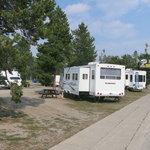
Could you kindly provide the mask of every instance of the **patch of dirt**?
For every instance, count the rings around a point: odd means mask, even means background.
[[[124,102],[118,103],[93,103],[85,101],[77,101],[69,99],[63,99],[59,97],[57,98],[50,98],[42,99],[38,93],[46,87],[31,87],[29,88],[24,88],[23,91],[24,95],[23,95],[21,103],[16,104],[10,101],[10,93],[9,95],[10,90],[0,90],[0,96],[2,100],[0,98],[0,104],[5,109],[0,109],[0,150],[43,150],[47,149],[51,147],[72,135],[76,133],[95,122],[103,118],[121,107],[125,105]]]
[[[0,135],[4,137],[0,142],[2,150],[26,150],[33,149],[38,150],[47,149],[84,128],[88,125],[91,124],[91,120],[98,120],[99,115],[87,112],[77,110],[73,108],[69,107],[69,105],[75,102],[68,99],[56,98],[48,98],[44,99],[40,98],[41,94],[38,94],[44,87],[33,88],[25,88],[21,103],[16,104],[10,101],[10,93],[9,95],[10,90],[0,90],[0,95],[3,99],[2,106],[7,109],[0,110],[0,116],[2,120],[0,122],[0,132],[3,131],[3,135]],[[24,115],[22,114],[27,114],[28,116]],[[20,112],[24,112],[20,114]]]

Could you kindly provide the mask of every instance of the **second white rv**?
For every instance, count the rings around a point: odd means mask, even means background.
[[[139,91],[143,90],[146,86],[146,71],[137,70],[127,69],[126,70],[126,76],[125,85],[126,89],[135,91],[138,90],[136,91],[140,90]]]
[[[121,65],[108,64],[90,63],[88,65],[84,66],[77,66],[66,68],[64,70],[63,85],[62,83],[63,88],[62,88],[65,93],[68,93],[76,95],[87,95],[97,97],[103,97],[101,98],[108,97],[113,97],[117,98],[123,96],[124,96],[125,86],[124,87],[125,79],[125,66]]]
[[[4,78],[5,82],[5,84],[1,84],[0,87],[8,87],[9,88],[11,83],[15,83],[19,86],[23,85],[22,84],[22,80],[19,73],[17,72],[19,71],[12,71],[11,73],[8,71],[4,72],[6,71],[1,71],[0,74],[0,76]],[[7,80],[6,77],[6,73],[7,75]]]

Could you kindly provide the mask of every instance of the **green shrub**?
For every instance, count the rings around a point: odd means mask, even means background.
[[[22,81],[22,86],[25,87],[29,87],[30,85],[31,84],[27,81]]]
[[[10,93],[12,97],[11,96],[11,101],[14,101],[16,103],[21,102],[21,97],[23,94],[22,87],[18,86],[16,83],[12,83],[14,84],[11,84],[11,93]]]

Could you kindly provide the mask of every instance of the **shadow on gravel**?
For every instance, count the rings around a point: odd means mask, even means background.
[[[86,97],[81,97],[73,95],[69,94],[71,95],[65,95],[65,98],[68,98],[74,101],[87,101],[93,103],[115,103],[120,101],[113,99],[115,98],[110,98],[98,99],[93,98],[95,97],[90,97],[86,96],[88,97],[84,96]]]
[[[0,120],[3,118],[9,117],[12,118],[21,118],[25,116],[27,115],[21,112],[15,112],[15,110],[6,109],[4,108],[0,108]]]
[[[44,99],[32,98],[22,97],[21,99],[21,103],[16,103],[11,101],[10,98],[11,97],[3,97],[2,99],[1,106],[3,106],[10,109],[18,109],[25,108],[27,106],[37,107],[38,106],[41,104],[45,103],[45,100]]]

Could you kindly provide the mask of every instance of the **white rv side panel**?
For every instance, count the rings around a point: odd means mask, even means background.
[[[79,83],[79,91],[82,92],[89,92],[89,83],[90,85],[89,80],[90,76],[89,75],[89,68],[80,68],[80,72]]]
[[[97,77],[96,70],[96,64],[92,65],[90,67],[90,95],[95,95],[96,89],[96,75]]]
[[[95,86],[96,84],[95,92],[95,96],[114,96],[118,97],[120,96],[124,96],[125,80],[125,66],[120,65],[108,64],[97,64],[96,69],[96,79]]]
[[[144,89],[146,86],[146,71],[134,70],[130,69],[126,69],[126,75],[128,75],[128,78],[126,78],[125,85],[127,89],[140,90]]]
[[[79,71],[80,73],[80,68],[78,67],[72,67],[68,68],[65,68],[64,71],[64,75],[63,86],[63,90],[67,93],[73,94],[75,95],[79,95],[79,75],[80,77]]]

